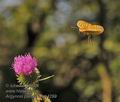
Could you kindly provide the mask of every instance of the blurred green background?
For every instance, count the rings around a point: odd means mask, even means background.
[[[10,88],[6,85],[12,85],[17,84],[16,77],[14,72],[11,67],[13,60],[14,56],[21,54],[24,54],[29,52],[36,57],[39,63],[39,69],[42,75],[46,76],[54,74],[55,77],[45,81],[39,83],[39,89],[42,94],[50,96],[52,102],[120,102],[120,10],[120,0],[0,0],[0,102],[31,102],[30,98],[23,99],[18,97],[11,99],[5,96],[9,93],[5,92]],[[76,22],[80,19],[82,19],[93,23],[102,25],[105,29],[105,32],[99,36],[95,36],[91,39],[93,44],[88,43],[87,36],[80,33],[76,28]],[[9,94],[13,94],[11,91]]]

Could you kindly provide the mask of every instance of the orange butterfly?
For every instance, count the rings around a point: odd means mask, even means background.
[[[98,25],[94,25],[82,20],[79,20],[77,23],[77,25],[79,29],[79,31],[88,35],[91,35],[89,34],[94,35],[98,35],[102,33],[103,33],[104,29],[102,26]]]
[[[103,33],[104,32],[104,28],[103,27],[99,25],[95,25],[82,20],[78,20],[80,21],[77,21],[77,27],[78,27],[80,32],[86,34],[84,35],[88,35],[88,40],[90,40],[90,37],[93,35],[98,35]]]

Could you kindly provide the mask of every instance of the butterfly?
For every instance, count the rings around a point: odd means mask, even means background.
[[[104,32],[104,28],[100,25],[98,25],[92,24],[83,20],[79,20],[78,22],[77,20],[77,27],[78,27],[80,32],[88,36],[88,40],[90,41],[91,36],[94,35],[99,35],[103,33]]]

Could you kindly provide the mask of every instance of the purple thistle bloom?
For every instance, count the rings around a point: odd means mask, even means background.
[[[37,67],[37,63],[36,59],[29,54],[25,54],[27,55],[22,56],[24,55],[20,55],[14,58],[14,62],[13,62],[12,66],[16,74],[30,75],[35,69]]]

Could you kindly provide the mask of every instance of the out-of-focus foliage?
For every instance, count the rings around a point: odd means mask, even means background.
[[[47,74],[56,74],[51,84],[59,90],[65,89],[63,93],[60,96],[61,100],[58,102],[76,102],[73,97],[77,94],[76,98],[78,98],[78,102],[82,101],[83,102],[101,102],[102,98],[102,85],[100,77],[97,69],[100,62],[96,60],[91,60],[97,57],[97,58],[101,58],[101,52],[99,44],[100,44],[100,36],[93,37],[92,42],[94,44],[88,44],[87,37],[79,33],[78,29],[71,28],[76,26],[76,20],[83,19],[95,23],[99,23],[98,16],[100,11],[100,7],[99,0],[24,0],[19,4],[10,6],[5,6],[5,8],[1,11],[0,16],[0,76],[0,80],[4,80],[3,75],[4,66],[9,65],[5,68],[9,69],[10,67],[11,58],[15,55],[22,51],[25,46],[27,42],[27,36],[26,34],[27,24],[32,21],[38,24],[39,22],[39,18],[43,13],[46,15],[44,25],[44,29],[39,35],[31,51],[33,55],[34,55],[39,59],[40,63],[40,69]],[[105,4],[106,12],[106,17],[104,22],[105,30],[105,39],[103,43],[103,46],[109,56],[104,55],[104,51],[102,52],[104,57],[108,62],[109,69],[105,67],[108,71],[110,77],[112,81],[112,96],[113,102],[120,102],[120,36],[120,15],[119,10],[120,0],[100,0]],[[93,63],[99,63],[95,67]],[[39,25],[37,29],[38,30],[42,27]],[[15,0],[10,0],[15,2]],[[75,92],[75,95],[72,94]]]

